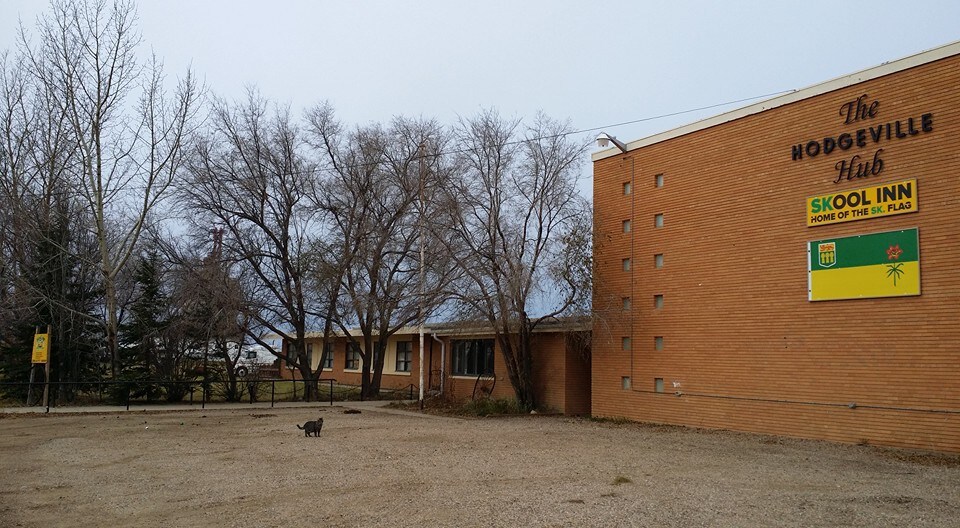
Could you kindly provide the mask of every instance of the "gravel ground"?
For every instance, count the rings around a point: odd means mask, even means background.
[[[0,526],[162,526],[166,527],[255,526],[479,526],[732,526],[737,527],[884,526],[937,527],[960,526],[960,456],[917,453],[752,435],[541,416],[477,419],[438,417],[397,411],[364,409],[361,414],[345,414],[340,406],[323,408],[206,410],[94,414],[0,415]],[[318,415],[326,419],[320,438],[305,438],[295,425]]]

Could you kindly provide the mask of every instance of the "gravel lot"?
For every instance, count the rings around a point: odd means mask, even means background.
[[[477,526],[736,526],[863,526],[960,527],[960,457],[887,450],[763,436],[541,416],[477,419],[426,416],[402,411],[365,409],[359,414],[345,414],[342,407],[280,409],[231,409],[91,414],[0,415],[0,526],[243,526]],[[320,438],[306,438],[294,425],[319,415],[326,419]]]

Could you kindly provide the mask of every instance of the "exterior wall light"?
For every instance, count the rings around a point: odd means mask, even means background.
[[[597,145],[601,148],[605,148],[612,142],[622,153],[626,153],[628,149],[625,144],[618,140],[617,140],[615,136],[611,136],[604,132],[602,132],[596,137]]]

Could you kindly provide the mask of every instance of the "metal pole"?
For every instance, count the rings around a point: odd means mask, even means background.
[[[271,408],[275,407],[274,406],[275,398],[275,380],[271,380]]]
[[[201,404],[202,409],[205,409],[205,405],[207,397],[208,387],[208,361],[209,339],[209,332],[205,343],[204,360],[203,383],[203,390]]]
[[[33,388],[37,364],[33,362],[31,357],[30,377],[29,381],[27,398],[26,405],[31,407],[33,398]],[[32,346],[35,346],[36,336],[39,332],[39,328],[35,326],[34,341],[31,345],[31,351],[33,350]]]
[[[33,387],[37,364],[31,363],[27,399],[25,404],[30,407],[33,397]]]
[[[51,327],[48,323],[47,328],[47,353],[45,365],[45,380],[43,395],[43,406],[47,407],[47,412],[49,412],[49,397],[50,375],[50,369],[52,349],[51,340]]]
[[[420,212],[419,217],[420,255],[420,265],[419,276],[420,284],[419,327],[418,331],[419,335],[419,401],[421,410],[424,404],[424,317],[423,309],[425,298],[425,253],[424,230],[424,218],[425,214],[424,199],[425,157],[425,143],[420,143],[419,150],[419,166],[420,170],[419,189]]]

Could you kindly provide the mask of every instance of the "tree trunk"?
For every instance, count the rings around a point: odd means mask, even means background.
[[[510,330],[502,330],[497,338],[499,342],[503,359],[519,406],[523,409],[531,410],[536,408],[537,402],[532,380],[532,358],[529,325],[523,323],[516,332],[517,336],[515,343],[511,338]]]
[[[104,289],[106,317],[106,341],[107,351],[111,359],[111,375],[112,379],[116,380],[119,373],[120,363],[118,344],[118,327],[117,310],[116,291],[114,282],[105,275],[104,280]]]
[[[297,366],[304,384],[304,401],[308,402],[317,400],[318,390],[317,377],[312,370],[309,359],[304,352],[302,361],[299,361]]]

